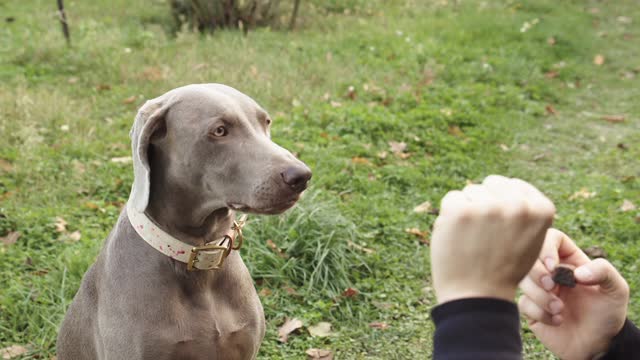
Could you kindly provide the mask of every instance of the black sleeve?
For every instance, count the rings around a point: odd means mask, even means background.
[[[632,322],[627,319],[622,329],[614,338],[608,352],[606,354],[601,360],[627,360],[640,359],[640,330]]]
[[[470,298],[448,302],[435,307],[432,311],[432,317],[436,326],[434,338],[434,351],[433,358],[437,360],[512,360],[521,359],[522,348],[519,330],[520,326],[518,310],[514,303],[503,300],[488,298]]]

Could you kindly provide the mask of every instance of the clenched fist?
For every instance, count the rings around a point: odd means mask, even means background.
[[[555,213],[555,208],[552,202],[533,186],[522,180],[493,175],[486,178],[482,184],[467,185],[462,191],[452,191],[446,194],[441,203],[440,214],[435,223],[431,243],[431,264],[434,289],[439,303],[463,298],[480,297],[489,297],[513,301],[518,284],[529,271],[538,257],[547,231],[550,227]]]

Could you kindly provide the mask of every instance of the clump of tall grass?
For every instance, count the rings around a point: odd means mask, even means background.
[[[288,283],[311,290],[327,291],[329,295],[336,295],[352,285],[355,273],[368,270],[362,256],[353,246],[357,237],[357,225],[344,217],[332,201],[324,199],[320,196],[320,191],[306,195],[297,207],[280,216],[252,216],[245,232],[246,238],[246,262],[254,278],[267,280],[275,285]]]

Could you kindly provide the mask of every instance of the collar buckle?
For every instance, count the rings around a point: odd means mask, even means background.
[[[211,251],[218,250],[223,251],[218,263],[212,267],[205,270],[217,270],[221,268],[225,260],[233,247],[233,242],[232,238],[227,235],[226,234],[223,243],[226,239],[229,245],[225,246],[213,244],[207,244],[200,246],[193,247],[190,254],[189,258],[187,262],[187,271],[202,270],[194,266],[198,261],[198,257],[201,251]]]

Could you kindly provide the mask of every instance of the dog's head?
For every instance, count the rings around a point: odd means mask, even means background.
[[[230,87],[219,84],[195,84],[175,89],[153,100],[147,101],[139,111],[131,132],[135,177],[130,200],[137,211],[145,212],[149,199],[151,169],[149,157],[152,146],[161,149],[166,161],[163,170],[172,183],[200,194],[209,208],[216,209],[225,207],[240,211],[267,214],[281,213],[296,203],[311,177],[311,170],[288,151],[270,140],[271,117],[253,99]]]

